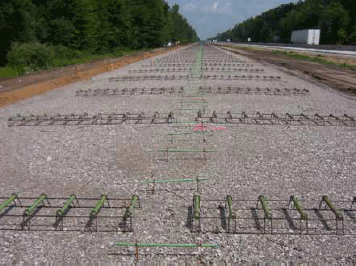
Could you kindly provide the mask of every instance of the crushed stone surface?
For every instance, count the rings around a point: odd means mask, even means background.
[[[225,129],[199,134],[169,136],[168,132],[193,132],[194,124],[160,124],[84,125],[21,126],[7,127],[7,119],[14,115],[71,114],[126,113],[166,113],[173,111],[179,121],[194,121],[197,110],[181,111],[185,108],[202,108],[199,103],[182,103],[201,86],[225,86],[309,89],[306,95],[281,95],[205,94],[205,115],[211,115],[213,111],[224,116],[229,109],[232,113],[261,113],[323,115],[356,116],[356,104],[355,100],[281,71],[269,64],[259,63],[244,57],[206,45],[201,58],[213,61],[238,59],[264,71],[264,75],[281,76],[279,81],[245,80],[205,80],[193,78],[197,70],[190,71],[190,80],[157,80],[109,82],[109,77],[150,75],[130,72],[151,63],[151,68],[159,67],[153,59],[141,61],[95,77],[88,81],[79,82],[0,108],[0,162],[1,176],[0,197],[8,197],[14,192],[20,197],[37,197],[44,192],[49,198],[66,198],[73,193],[79,198],[97,198],[104,194],[111,198],[130,199],[132,195],[139,195],[141,207],[135,210],[133,221],[133,232],[84,232],[55,231],[49,223],[50,231],[14,230],[0,230],[0,263],[40,262],[115,263],[131,264],[137,260],[135,247],[115,247],[117,242],[144,243],[206,243],[217,244],[218,248],[139,248],[139,263],[172,263],[295,262],[356,263],[355,221],[344,213],[349,234],[334,234],[335,220],[330,212],[321,214],[317,210],[323,195],[328,195],[334,202],[347,202],[338,208],[349,208],[355,195],[356,179],[356,127],[337,126],[223,125]],[[175,87],[179,88],[183,86],[187,92],[186,96],[177,95],[74,96],[78,89]],[[288,208],[289,198],[297,195],[312,217],[318,217],[316,235],[295,232],[282,209]],[[283,228],[284,234],[263,234],[252,217],[259,195],[265,195],[270,202],[273,215],[285,218],[275,221],[276,228]],[[238,228],[248,228],[252,234],[229,234],[220,215],[227,195],[231,195],[236,209],[244,205],[251,209],[237,214],[251,219],[238,221]],[[196,44],[155,58],[177,63],[187,58],[194,59],[199,58],[200,46]],[[197,224],[191,218],[193,195],[201,195],[201,231],[194,230]],[[207,178],[207,181],[174,183],[156,183],[153,190],[145,181],[154,179],[158,180],[188,178]],[[157,150],[174,149],[211,149],[217,151],[210,153],[168,153]],[[0,229],[4,227],[6,215],[16,210],[17,206],[2,216],[0,212]],[[187,75],[185,71],[154,74],[159,75]],[[263,227],[263,210],[259,209],[257,214]],[[98,218],[98,225],[105,224],[106,220]],[[237,200],[252,200],[248,204]],[[36,225],[36,214],[31,224]],[[90,207],[85,212],[89,217]],[[218,75],[229,75],[217,71]],[[46,212],[45,208],[36,213]],[[195,63],[185,63],[191,67]],[[125,211],[119,210],[121,216]]]

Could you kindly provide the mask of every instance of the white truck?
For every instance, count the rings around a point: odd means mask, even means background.
[[[320,29],[305,29],[307,30],[303,30],[293,31],[291,37],[291,42],[294,43],[302,43],[310,45],[319,45],[320,39]]]

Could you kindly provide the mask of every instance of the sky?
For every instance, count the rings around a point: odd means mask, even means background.
[[[217,0],[166,0],[171,7],[175,4],[179,4],[181,14],[186,17],[189,23],[197,32],[201,40],[205,40],[207,38],[216,36],[216,34],[233,28],[235,24],[237,24],[251,17],[257,16],[263,12],[280,5],[292,2],[297,2],[297,0]]]

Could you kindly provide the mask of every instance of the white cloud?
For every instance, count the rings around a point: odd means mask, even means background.
[[[215,2],[212,6],[208,6],[204,8],[204,11],[208,12],[221,13],[232,13],[232,6],[231,2],[227,2],[224,6],[219,6],[220,4],[219,2]]]
[[[192,3],[189,3],[183,6],[183,8],[184,10],[189,11],[196,9],[197,6],[196,5]]]
[[[218,12],[218,8],[219,2],[216,2],[212,5],[214,6],[206,6],[204,9],[204,11],[209,12]]]
[[[227,2],[224,7],[220,10],[220,13],[232,13],[232,6],[231,2]]]

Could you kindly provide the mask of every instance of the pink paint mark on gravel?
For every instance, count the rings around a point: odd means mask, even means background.
[[[194,126],[193,130],[194,132],[199,131],[213,131],[211,132],[220,131],[226,131],[227,129],[226,127],[210,125],[208,125],[198,124]]]

